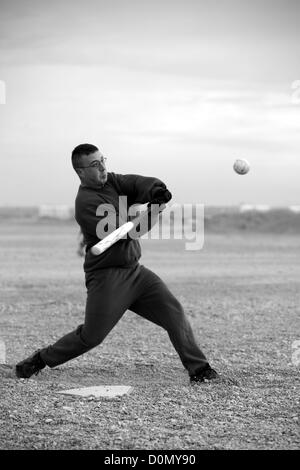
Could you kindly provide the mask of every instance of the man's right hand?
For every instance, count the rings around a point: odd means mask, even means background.
[[[160,188],[156,191],[155,191],[153,199],[151,202],[151,204],[159,204],[166,203],[170,201],[172,197],[172,195],[168,189],[164,188]]]

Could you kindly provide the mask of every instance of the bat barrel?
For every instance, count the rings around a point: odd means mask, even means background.
[[[102,240],[93,246],[91,249],[92,254],[96,255],[97,256],[101,254],[122,238],[132,229],[134,225],[133,222],[127,222],[117,229],[110,234]]]
[[[103,251],[102,249],[101,251],[101,247],[99,247],[96,245],[92,247],[91,250],[92,254],[96,256],[100,255]]]

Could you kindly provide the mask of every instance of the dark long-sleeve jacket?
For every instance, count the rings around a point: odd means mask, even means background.
[[[99,241],[97,234],[97,225],[102,218],[96,214],[97,208],[103,204],[110,204],[114,206],[117,216],[119,213],[119,196],[127,196],[127,201],[128,207],[136,203],[143,204],[155,199],[155,194],[162,189],[166,189],[165,184],[160,180],[156,178],[130,174],[126,175],[116,174],[112,172],[108,174],[107,182],[103,186],[96,189],[87,187],[80,186],[78,192],[75,203],[75,219],[80,226],[84,237],[87,248],[84,265],[84,269],[86,273],[109,267],[127,267],[134,266],[138,261],[141,256],[141,249],[139,241],[135,239],[121,239],[102,254],[100,256],[96,256],[91,253],[90,248]]]

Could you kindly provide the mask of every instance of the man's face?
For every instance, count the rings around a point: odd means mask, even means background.
[[[78,168],[78,172],[83,186],[86,186],[96,188],[100,186],[104,185],[107,180],[107,172],[104,157],[99,150],[87,155],[82,156],[82,162],[80,166],[85,168]]]

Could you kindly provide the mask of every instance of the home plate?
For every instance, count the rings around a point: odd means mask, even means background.
[[[93,386],[89,387],[86,387],[74,389],[66,390],[57,393],[86,397],[92,396],[97,397],[105,397],[112,398],[121,396],[127,394],[131,391],[133,387],[129,386]]]

